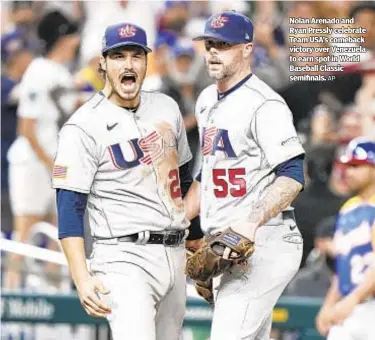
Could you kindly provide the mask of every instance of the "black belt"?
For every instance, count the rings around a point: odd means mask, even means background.
[[[117,238],[118,242],[133,242],[143,244],[162,244],[166,246],[177,246],[183,243],[185,239],[185,230],[177,230],[173,231],[155,232],[150,232],[147,240],[147,233],[144,233],[146,237],[143,243],[139,238],[139,235],[143,233],[139,233],[138,233],[120,237]]]

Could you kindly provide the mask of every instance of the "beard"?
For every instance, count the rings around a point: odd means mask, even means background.
[[[238,67],[240,60],[237,60],[240,58],[233,58],[229,64],[225,64],[220,60],[214,58],[210,60],[206,60],[206,65],[208,73],[210,77],[217,81],[220,80],[224,79],[231,76],[237,72]],[[213,65],[212,62],[216,62]]]
[[[227,70],[226,70],[224,65],[220,65],[212,67],[213,66],[208,65],[208,73],[211,78],[215,80],[219,80],[224,79],[227,75]]]

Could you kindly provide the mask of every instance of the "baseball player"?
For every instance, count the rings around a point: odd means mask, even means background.
[[[375,339],[374,317],[375,313],[375,141],[361,137],[351,141],[348,146],[344,155],[340,160],[346,165],[345,172],[345,178],[350,189],[357,194],[347,201],[342,207],[337,217],[334,238],[334,244],[336,260],[336,274],[316,321],[318,331],[324,336],[328,335],[327,340],[370,340]]]
[[[105,79],[105,88],[82,106],[63,127],[59,135],[58,149],[53,172],[53,187],[57,189],[59,235],[82,305],[88,314],[95,317],[108,317],[114,340],[130,340],[179,339],[185,311],[184,243],[189,222],[185,217],[182,197],[192,182],[188,163],[192,157],[188,144],[182,117],[177,104],[169,97],[161,93],[140,91],[147,69],[147,54],[152,51],[147,45],[147,37],[143,29],[130,22],[107,27],[104,38],[100,66]],[[86,264],[83,236],[83,216],[87,205],[89,221],[94,242],[89,269]]]
[[[211,340],[269,339],[272,317],[272,310],[283,290],[298,270],[302,254],[302,237],[295,223],[293,211],[289,206],[304,186],[303,165],[304,151],[294,128],[292,114],[283,99],[251,72],[250,64],[253,36],[253,25],[247,17],[234,11],[224,11],[209,18],[205,26],[204,34],[195,39],[204,41],[206,53],[205,57],[208,73],[217,83],[204,89],[197,101],[196,114],[200,133],[203,158],[202,171],[191,187],[185,199],[187,216],[190,220],[200,211],[202,228],[207,238],[223,233],[224,237],[221,241],[250,251],[253,245],[255,250],[245,263],[234,264],[223,273],[214,280],[214,296],[208,294],[211,282],[203,282],[204,296],[215,305],[212,325]],[[213,253],[200,263],[204,266],[214,257]],[[221,256],[227,259],[232,255],[227,253]],[[228,227],[232,227],[229,233],[224,232]],[[202,289],[199,281],[198,292]],[[213,250],[216,255],[221,250]],[[219,263],[214,269],[221,267]]]
[[[20,97],[17,114],[18,122],[18,137],[8,151],[10,202],[14,218],[13,225],[13,239],[22,242],[26,242],[29,230],[32,225],[44,219],[56,224],[56,210],[54,192],[51,187],[51,175],[58,131],[58,124],[63,115],[69,115],[74,111],[75,95],[69,91],[74,87],[73,77],[65,65],[74,59],[80,40],[77,27],[58,12],[51,12],[41,19],[38,28],[39,37],[45,44],[45,55],[34,59],[30,64],[23,77],[20,86]],[[10,259],[12,265],[5,278],[5,286],[11,290],[20,287],[19,267],[22,262],[19,256],[12,255]]]

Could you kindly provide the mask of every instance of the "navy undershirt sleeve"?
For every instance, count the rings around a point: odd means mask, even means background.
[[[57,203],[58,221],[58,238],[61,239],[68,237],[84,237],[84,216],[87,203],[88,194],[80,193],[73,191],[62,189],[57,189],[56,192]]]
[[[189,164],[190,163],[185,163],[185,164],[179,167],[179,172],[180,184],[182,196],[184,198],[188,191],[190,187],[193,182],[193,179],[190,171]]]
[[[189,164],[187,163],[178,168],[179,169],[180,183],[182,195],[184,198],[193,182],[193,179],[189,168]],[[196,240],[201,238],[204,236],[202,231],[200,227],[200,219],[198,215],[197,217],[192,220],[190,225],[189,228],[189,234],[187,238],[187,240]]]
[[[295,157],[282,163],[275,168],[275,172],[277,177],[283,176],[291,178],[302,184],[303,186],[305,185],[304,170],[304,165],[303,163],[305,155],[301,153],[301,155]]]

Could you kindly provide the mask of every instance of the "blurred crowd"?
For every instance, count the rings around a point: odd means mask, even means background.
[[[59,108],[61,125],[76,108],[102,87],[103,81],[98,69],[101,41],[106,26],[128,21],[145,28],[153,52],[150,56],[144,89],[164,92],[176,100],[181,109],[194,158],[191,165],[193,173],[199,169],[199,140],[194,111],[195,102],[201,90],[212,82],[204,70],[203,49],[199,42],[193,42],[192,37],[203,31],[205,20],[212,14],[224,9],[232,9],[245,13],[253,20],[255,31],[252,66],[252,71],[284,97],[294,115],[295,125],[306,150],[306,187],[294,203],[297,221],[304,238],[303,270],[313,267],[312,271],[323,275],[320,285],[291,287],[289,293],[323,295],[330,284],[324,280],[331,271],[330,242],[333,232],[334,218],[343,202],[352,194],[346,185],[341,166],[336,160],[344,146],[353,138],[365,135],[375,139],[375,2],[339,1],[206,1],[100,1],[88,2],[76,1],[11,1],[2,3],[1,42],[2,75],[1,80],[1,159],[2,213],[2,232],[9,235],[12,230],[12,215],[8,197],[9,190],[8,169],[10,159],[8,150],[17,138],[17,110],[22,77],[30,63],[41,56],[53,55],[71,75],[70,87],[62,90],[74,94],[74,104]],[[310,81],[290,81],[290,59],[289,20],[291,16],[308,18],[315,17],[354,17],[356,26],[366,28],[364,47],[366,51],[359,62],[344,64],[344,72],[336,73],[334,80],[324,82]],[[61,96],[61,88],[51,88],[51,97]],[[35,83],[39,80],[36,74]]]

